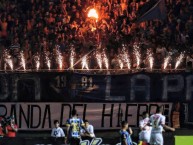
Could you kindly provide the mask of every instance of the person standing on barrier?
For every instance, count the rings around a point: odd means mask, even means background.
[[[163,145],[164,143],[163,136],[162,131],[163,133],[163,129],[164,129],[172,131],[175,131],[175,128],[172,128],[166,125],[165,124],[165,117],[166,116],[162,115],[163,109],[163,107],[158,107],[155,114],[153,114],[150,118],[150,125],[152,125],[152,128],[150,140],[150,145]]]
[[[129,127],[128,122],[124,121],[122,121],[121,124],[120,137],[121,145],[133,145],[132,140],[130,135],[133,133],[131,128]],[[128,129],[129,131],[130,132],[127,131]]]
[[[51,137],[53,137],[53,143],[54,145],[58,145],[64,143],[66,143],[65,136],[63,129],[59,126],[59,121],[58,120],[54,120],[54,122],[55,128],[53,128],[51,133]]]
[[[80,133],[81,135],[81,128],[83,128],[84,130],[85,126],[84,128],[84,123],[82,119],[78,118],[77,112],[76,110],[72,110],[72,114],[71,112],[72,117],[68,119],[66,124],[67,128],[67,140],[70,144],[71,145],[79,145],[81,138]]]

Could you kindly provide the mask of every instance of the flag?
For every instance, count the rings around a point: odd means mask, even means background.
[[[158,0],[153,6],[142,14],[141,15],[137,20],[137,24],[138,23],[149,20],[158,19],[163,20],[165,19],[167,15],[166,16],[166,11],[165,0]],[[142,9],[147,9],[146,7],[148,6],[146,5],[145,4],[142,8]]]

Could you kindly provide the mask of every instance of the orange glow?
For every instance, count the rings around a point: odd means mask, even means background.
[[[90,9],[88,13],[88,17],[98,19],[98,15],[96,10],[94,9]]]

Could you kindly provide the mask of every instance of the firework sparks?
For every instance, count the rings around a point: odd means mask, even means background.
[[[109,64],[108,59],[105,52],[103,52],[103,59],[106,69],[109,69]]]
[[[51,65],[51,61],[49,57],[49,52],[45,52],[45,57],[47,66],[50,71]]]
[[[141,61],[141,59],[140,61],[141,55],[139,51],[139,46],[136,44],[133,45],[134,50],[134,54],[136,58],[137,67],[138,69]]]
[[[34,57],[35,64],[36,66],[36,70],[39,70],[40,66],[40,55],[38,54],[37,53]]]
[[[184,56],[184,54],[182,52],[179,57],[178,57],[175,65],[175,69],[177,69],[183,60]]]
[[[74,48],[71,48],[70,59],[70,68],[73,69],[74,68],[75,54]]]
[[[56,54],[57,62],[59,66],[60,69],[62,69],[63,63],[63,58],[61,53],[57,47],[56,52]]]
[[[151,70],[153,67],[154,60],[153,55],[151,50],[147,50],[147,54],[150,67]]]
[[[7,63],[11,69],[12,71],[13,69],[13,62],[11,58],[11,56],[8,50],[5,50],[3,55],[5,63],[4,66],[5,64],[5,71],[7,67]]]
[[[127,68],[130,69],[131,69],[131,65],[128,55],[127,54],[123,56],[125,56],[125,58],[124,58],[127,65]]]
[[[85,69],[89,70],[87,58],[87,56],[84,56],[82,60],[82,69],[87,68]]]
[[[24,68],[22,69],[26,70],[26,63],[23,51],[21,51],[20,54],[20,65]]]
[[[171,56],[169,54],[164,60],[164,69],[166,69],[168,65],[171,58]]]
[[[94,9],[90,9],[88,13],[88,17],[98,19],[99,16],[98,15],[96,10]]]
[[[123,46],[123,53],[122,58],[124,63],[126,63],[128,69],[132,68],[131,67],[131,65],[128,53],[126,50],[125,46]]]
[[[100,69],[102,69],[102,58],[101,53],[97,52],[96,55],[97,62],[99,66]]]
[[[123,70],[123,65],[124,67],[122,60],[120,59],[118,59],[119,65],[121,70],[122,68]]]

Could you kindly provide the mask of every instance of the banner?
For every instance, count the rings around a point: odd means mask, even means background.
[[[170,103],[50,103],[46,102],[44,103],[0,103],[0,116],[7,116],[14,115],[16,123],[19,127],[19,130],[49,130],[54,127],[54,120],[60,120],[60,127],[64,128],[67,120],[70,116],[70,112],[75,108],[78,112],[78,116],[84,120],[88,120],[93,125],[95,129],[120,129],[120,121],[124,120],[128,121],[130,126],[134,127],[138,127],[138,123],[141,118],[142,120],[142,114],[145,110],[151,114],[155,113],[157,106],[163,106],[164,110],[163,114],[166,116],[166,123],[170,125],[171,123],[170,114],[171,116],[172,104]]]
[[[0,101],[4,101],[5,102],[9,101],[30,102],[42,101],[43,102],[63,101],[69,99],[70,93],[70,87],[67,85],[70,85],[69,80],[70,78],[69,73],[54,73],[48,72],[42,73],[40,72],[36,73],[30,72],[32,73],[12,73],[6,74],[4,73],[0,74]]]
[[[20,73],[0,74],[0,101],[7,102],[13,101],[22,102],[35,102],[37,101],[44,102],[107,102],[111,101],[118,102],[148,102],[146,101],[155,102],[192,102],[193,98],[193,73],[170,73],[172,74],[164,73],[134,73],[122,75],[94,75],[82,74],[66,72],[46,72],[44,73]]]
[[[73,81],[72,96],[78,100],[91,101],[115,101],[138,102],[146,102],[148,101],[153,102],[157,101],[162,102],[191,102],[193,98],[193,75],[189,73],[174,73],[169,74],[159,73],[132,73],[134,74],[118,75],[91,75],[77,74],[73,74]]]
[[[159,102],[192,102],[193,98],[193,73],[141,73],[134,73],[122,75],[96,75],[82,74],[66,72],[45,72],[43,73],[20,73],[0,74],[0,101],[3,102],[17,101],[18,102],[85,102],[107,102],[111,101],[116,102]]]

